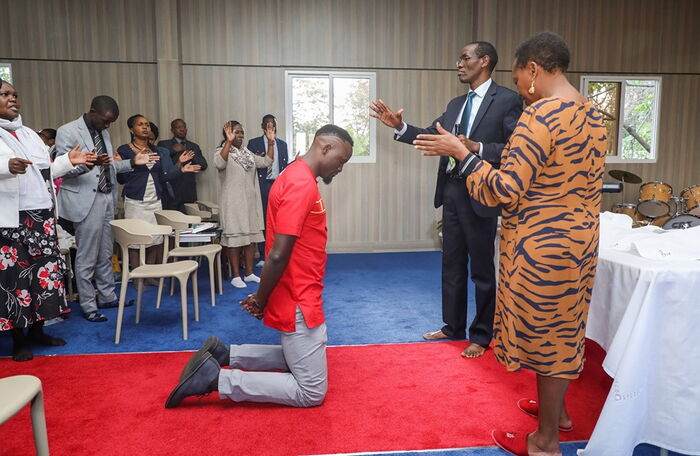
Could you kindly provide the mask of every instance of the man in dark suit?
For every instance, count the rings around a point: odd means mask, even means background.
[[[171,132],[174,134],[172,139],[160,141],[156,146],[168,149],[173,163],[178,163],[181,155],[185,154],[192,157],[181,164],[184,166],[190,164],[200,166],[200,171],[206,170],[207,166],[207,162],[201,151],[200,147],[195,143],[187,139],[187,125],[183,119],[176,119],[171,122]],[[164,209],[171,209],[185,212],[184,203],[192,203],[197,200],[196,173],[184,173],[170,182],[173,190],[172,197],[164,193],[163,204]]]
[[[288,160],[287,143],[276,136],[277,130],[276,118],[270,114],[265,114],[262,119],[261,127],[263,131],[263,135],[250,140],[247,147],[253,153],[263,156],[267,154],[268,145],[272,145],[275,149],[273,163],[267,168],[257,168],[263,207],[264,223],[266,223],[268,197],[270,189],[275,180],[288,164]],[[264,263],[264,257],[265,243],[261,242],[258,246],[261,262],[257,263],[261,267]]]
[[[458,176],[459,164],[443,156],[439,164],[434,204],[436,208],[443,206],[442,314],[445,325],[439,330],[424,334],[424,339],[461,339],[466,337],[467,305],[467,279],[469,262],[471,261],[471,278],[475,285],[476,314],[469,328],[470,343],[461,354],[466,358],[480,357],[491,342],[495,304],[496,276],[494,262],[494,246],[498,209],[484,206],[472,200],[467,192],[465,181]],[[424,133],[437,134],[436,123],[457,135],[469,150],[498,167],[501,153],[522,111],[522,100],[516,93],[495,83],[490,77],[498,59],[495,48],[490,43],[478,41],[464,47],[457,63],[457,74],[461,82],[469,85],[468,93],[452,99],[448,104],[445,112],[427,128],[417,128],[402,121],[403,108],[394,113],[382,100],[375,100],[370,107],[374,112],[369,114],[395,130],[395,140],[411,144],[417,135]]]

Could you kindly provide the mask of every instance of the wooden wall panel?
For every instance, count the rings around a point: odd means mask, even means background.
[[[432,206],[437,165],[437,159],[424,157],[409,146],[393,140],[391,128],[379,126],[377,164],[349,164],[330,186],[320,185],[328,206],[329,248],[334,251],[379,250],[422,248],[434,248],[437,240],[433,228],[436,212]],[[212,163],[214,150],[221,140],[221,129],[225,120],[234,119],[243,123],[247,140],[261,134],[259,127],[261,116],[268,112],[278,115],[279,135],[284,139],[284,70],[277,68],[250,68],[186,65],[183,71],[184,87],[200,87],[199,91],[185,92],[184,103],[191,138],[200,144],[208,160]],[[377,73],[378,95],[397,108],[403,107],[406,111],[406,120],[420,125],[427,125],[442,112],[449,98],[440,95],[463,91],[452,72],[383,70]],[[211,167],[199,176],[201,198],[218,201],[219,188],[215,169]]]
[[[572,52],[571,71],[590,72],[630,72],[651,73],[700,72],[700,40],[693,38],[695,26],[700,18],[700,2],[692,0],[670,0],[662,2],[646,0],[478,0],[475,7],[478,17],[489,18],[495,9],[497,19],[477,22],[475,26],[475,36],[481,39],[491,40],[497,47],[499,54],[508,66],[512,61],[515,49],[520,42],[535,32],[547,30],[560,34],[568,43]]]
[[[147,116],[159,125],[156,77],[156,65],[144,64],[89,63],[30,61],[10,61],[13,66],[13,74],[15,85],[20,95],[23,121],[25,125],[37,130],[50,127],[55,128],[77,118],[89,109],[90,102],[95,95],[111,95],[118,102],[120,109],[120,117],[110,130],[114,147],[127,142],[129,137],[125,121],[131,114],[140,113]]]
[[[0,0],[0,10],[6,13],[0,32],[0,58],[115,61],[155,62],[155,21],[153,0],[92,0],[88,1],[74,0]]]
[[[438,4],[423,0],[387,1],[365,0],[297,0],[292,2],[280,0],[242,0],[233,2],[222,0],[204,0],[196,2],[180,1],[182,63],[242,65],[299,66],[385,68],[451,68],[459,50],[471,36],[471,1],[459,0],[445,0]]]
[[[426,0],[131,0],[0,0],[0,6],[12,16],[0,30],[0,61],[11,61],[22,100],[25,123],[36,128],[60,125],[84,112],[93,96],[104,92],[117,98],[123,115],[111,131],[116,145],[127,140],[125,118],[138,111],[156,120],[167,137],[169,120],[182,115],[188,122],[192,138],[200,144],[210,160],[224,120],[234,118],[244,123],[248,138],[259,134],[260,117],[267,112],[278,114],[280,135],[284,137],[284,71],[290,69],[352,69],[377,72],[377,94],[393,106],[406,108],[406,121],[425,126],[441,113],[448,100],[465,90],[456,80],[453,64],[463,44],[479,38],[494,42],[501,59],[493,79],[512,89],[510,66],[517,43],[536,31],[551,30],[562,34],[572,48],[571,81],[578,87],[581,74],[629,73],[662,74],[660,156],[656,164],[615,164],[607,168],[629,169],[647,180],[667,180],[677,191],[700,180],[700,160],[693,151],[700,138],[696,130],[700,120],[700,40],[696,40],[695,28],[700,19],[700,2],[689,0],[445,0],[437,3]],[[432,208],[437,158],[423,158],[408,146],[393,141],[390,129],[379,125],[377,164],[349,164],[334,184],[321,189],[329,205],[329,249],[347,251],[432,248],[437,244],[432,223],[441,213]],[[217,200],[216,172],[212,168],[199,176],[201,196]],[[622,199],[636,201],[638,186],[628,186]],[[605,207],[621,196],[605,196]]]

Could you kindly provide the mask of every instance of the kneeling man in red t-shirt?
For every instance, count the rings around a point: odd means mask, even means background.
[[[185,397],[217,391],[221,397],[236,401],[269,402],[299,407],[317,406],[323,402],[327,389],[327,366],[326,355],[327,333],[322,304],[323,279],[325,274],[327,233],[326,226],[326,209],[316,181],[319,176],[328,185],[352,156],[353,140],[345,129],[330,124],[319,128],[308,152],[288,166],[275,181],[270,191],[267,211],[266,258],[258,291],[241,303],[244,309],[280,332],[281,345],[227,345],[214,336],[210,337],[184,367],[178,384],[166,401],[166,408],[176,407]]]

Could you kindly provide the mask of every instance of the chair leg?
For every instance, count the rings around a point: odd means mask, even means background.
[[[181,276],[177,278],[179,278],[181,293],[181,310],[182,316],[183,336],[183,340],[188,340],[187,321],[187,282],[188,276]]]
[[[215,270],[215,257],[208,257],[209,271],[210,286],[211,302],[211,306],[214,307],[216,306],[215,297],[215,276],[214,278]]]
[[[157,301],[156,308],[159,309],[160,307],[161,300],[163,287],[164,283],[164,278],[160,278],[159,280],[159,284],[157,297]]]
[[[173,296],[174,294],[174,280],[175,280],[172,276],[170,279],[170,296]]]
[[[193,290],[195,317],[195,321],[199,321],[199,316],[198,293],[198,284],[197,271],[196,269],[193,273]]]
[[[223,295],[223,289],[222,285],[223,281],[223,274],[221,260],[221,251],[219,251],[216,255],[217,274],[218,284],[218,291],[219,295]]]
[[[139,279],[137,282],[137,293],[136,312],[136,316],[135,320],[136,324],[140,324],[140,316],[142,297],[143,290],[144,284],[144,279]]]
[[[37,456],[49,456],[49,450],[47,432],[44,409],[43,391],[41,388],[31,402],[31,418],[36,451]]]
[[[126,292],[128,285],[128,278],[127,281],[122,281],[120,288],[120,293],[118,310],[117,315],[117,321],[115,337],[115,344],[119,344],[120,340],[120,336],[121,330],[124,307]]]

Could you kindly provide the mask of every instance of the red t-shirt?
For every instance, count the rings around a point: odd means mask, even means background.
[[[277,234],[291,235],[297,237],[287,266],[278,283],[269,297],[267,306],[264,313],[264,324],[281,331],[294,332],[296,307],[301,309],[308,327],[312,328],[321,325],[325,320],[322,307],[323,278],[325,274],[327,230],[325,206],[312,170],[304,160],[298,159],[286,168],[275,181],[270,190],[268,202],[266,226],[266,256],[272,247]]]

